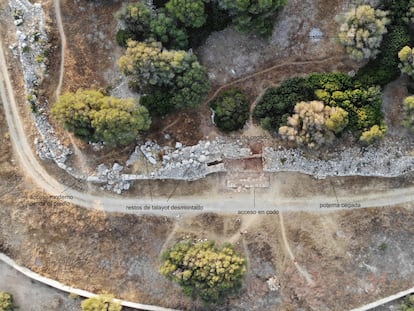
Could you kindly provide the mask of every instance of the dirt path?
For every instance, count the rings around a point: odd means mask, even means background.
[[[58,83],[55,93],[56,99],[57,100],[60,95],[63,82],[64,73],[65,61],[66,39],[66,38],[63,25],[61,12],[60,5],[60,0],[54,0],[53,2],[55,10],[56,19],[58,27],[61,43],[61,54],[60,71]]]
[[[314,283],[310,275],[305,268],[299,265],[291,249],[288,241],[286,235],[286,231],[285,229],[283,215],[280,211],[279,215],[281,234],[282,232],[282,238],[287,251],[296,268],[300,274],[304,277],[308,284],[308,285],[312,286]]]
[[[216,90],[207,100],[204,105],[208,104],[217,97],[220,92],[229,87],[237,84],[246,81],[277,69],[294,65],[321,64],[335,60],[339,60],[343,57],[327,57],[329,58],[318,59],[320,60],[297,61],[287,61],[254,73],[232,81],[223,85]]]

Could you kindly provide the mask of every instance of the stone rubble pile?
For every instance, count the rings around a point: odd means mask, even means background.
[[[97,168],[97,176],[89,176],[86,181],[97,183],[103,183],[105,184],[100,188],[104,190],[109,190],[114,192],[120,194],[124,191],[129,190],[130,186],[131,186],[131,182],[123,179],[121,173],[124,168],[123,166],[115,162],[111,168],[110,168],[104,164],[100,164]]]
[[[11,0],[8,5],[12,11],[15,20],[17,40],[17,46],[10,47],[15,55],[17,48],[22,64],[23,74],[28,103],[34,113],[34,120],[40,134],[40,139],[38,138],[34,141],[38,154],[41,159],[51,159],[55,161],[58,166],[76,177],[81,175],[76,173],[69,167],[65,163],[68,156],[72,153],[71,150],[61,144],[48,120],[45,110],[46,103],[39,103],[37,96],[37,89],[44,77],[46,69],[45,59],[48,39],[45,28],[45,18],[43,10],[39,3],[33,4],[26,0]]]
[[[391,138],[386,139],[377,146],[372,145],[365,148],[360,148],[354,147],[343,150],[333,159],[327,160],[314,160],[305,157],[302,151],[295,149],[288,150],[283,148],[276,149],[272,148],[265,148],[264,153],[264,171],[269,172],[278,172],[285,171],[305,173],[321,179],[330,176],[365,176],[388,177],[396,177],[406,174],[414,169],[414,157],[409,154],[408,143],[397,142]]]

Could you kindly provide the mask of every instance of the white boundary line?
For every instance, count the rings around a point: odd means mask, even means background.
[[[412,287],[412,288],[399,292],[395,294],[376,301],[360,307],[350,310],[351,311],[367,311],[393,301],[413,293],[414,291],[414,287]]]
[[[59,282],[42,276],[24,267],[20,266],[12,259],[6,255],[0,252],[0,260],[9,266],[18,271],[27,277],[38,282],[49,286],[61,291],[75,294],[79,296],[88,298],[93,297],[98,295],[91,292],[71,287],[63,284]],[[140,310],[157,311],[180,311],[180,310],[161,307],[152,305],[148,305],[142,304],[116,299],[122,306],[136,309]]]

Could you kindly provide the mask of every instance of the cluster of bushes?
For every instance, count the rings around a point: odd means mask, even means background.
[[[182,287],[185,294],[193,298],[199,298],[206,303],[214,303],[221,302],[227,295],[235,293],[242,287],[242,280],[246,271],[246,260],[237,253],[231,244],[226,244],[222,248],[218,248],[213,241],[198,242],[186,241],[176,244],[162,255],[162,265],[160,269],[161,274],[176,282]]]
[[[376,133],[375,138],[381,138],[385,130],[383,123],[382,102],[382,95],[379,87],[364,87],[346,74],[340,73],[323,73],[321,74],[312,74],[305,77],[297,77],[286,80],[279,87],[268,89],[262,99],[255,108],[254,113],[255,119],[266,129],[270,131],[278,132],[281,127],[285,126],[292,127],[294,115],[297,103],[304,102],[319,101],[329,107],[337,107],[342,109],[346,113],[347,117],[346,126],[341,127],[341,131],[333,131],[333,134],[337,135],[343,130],[352,132],[363,141],[371,142],[375,139],[366,133]],[[282,132],[287,139],[293,131],[287,131],[284,127]],[[327,134],[323,141],[329,142],[328,136],[332,136],[332,132],[323,131]],[[341,117],[334,122],[342,123]],[[304,126],[302,121],[299,126]],[[375,131],[378,127],[379,131]]]
[[[69,131],[74,133],[78,137],[88,142],[105,142],[109,145],[126,145],[132,143],[140,132],[150,129],[151,120],[148,111],[145,107],[141,106],[133,99],[122,99],[106,96],[99,91],[91,90],[79,90],[75,93],[69,92],[61,95],[51,111],[52,115]]]

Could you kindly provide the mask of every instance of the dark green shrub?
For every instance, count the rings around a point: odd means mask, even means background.
[[[381,52],[380,53],[375,60],[371,60],[368,64],[359,70],[355,78],[360,85],[377,85],[384,86],[397,78],[400,74],[398,53],[404,46],[409,45],[411,41],[406,27],[402,26],[390,26],[388,32],[385,36],[380,47]]]
[[[140,104],[147,108],[152,116],[164,116],[174,111],[175,110],[174,103],[171,99],[174,96],[167,90],[157,90],[150,94],[140,97]]]
[[[214,121],[217,127],[224,132],[228,132],[238,130],[242,128],[245,124],[249,116],[249,105],[247,96],[239,90],[233,89],[224,92],[215,100],[211,103],[211,107],[215,112]]]
[[[404,25],[405,23],[404,18],[408,9],[410,2],[410,0],[381,0],[380,3],[380,8],[384,10],[388,11],[388,17],[392,20],[391,24],[394,25]]]
[[[123,29],[119,29],[116,35],[116,40],[119,46],[120,45],[122,47],[126,47],[127,45],[127,41],[135,38],[135,35]]]
[[[308,101],[313,99],[314,95],[314,91],[309,85],[307,79],[299,77],[296,77],[285,80],[278,88],[269,88],[266,92],[263,97],[254,110],[254,117],[259,123],[264,125],[267,129],[271,129],[276,132],[280,126],[286,122],[288,116],[292,114],[294,109],[295,104],[301,101]]]

